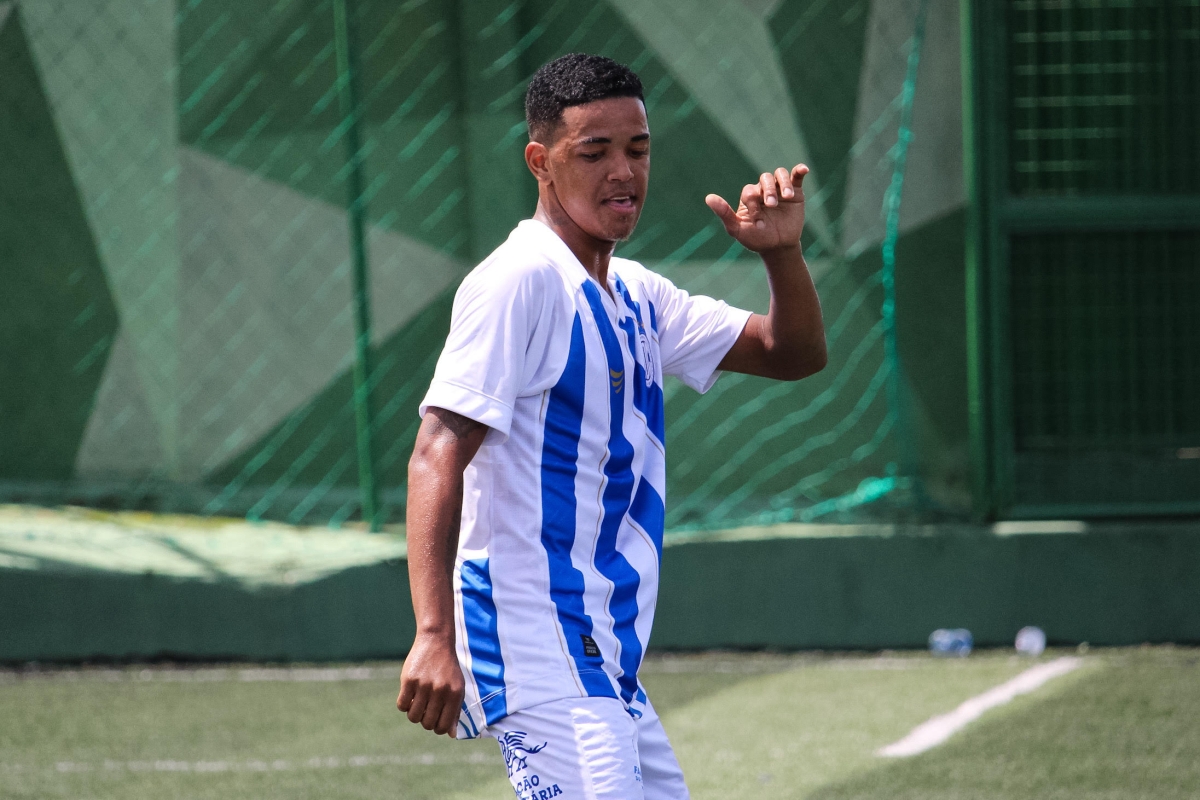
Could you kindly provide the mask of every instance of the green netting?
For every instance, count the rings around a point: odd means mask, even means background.
[[[957,406],[958,345],[947,359],[937,348],[961,330],[961,281],[904,284],[904,274],[961,274],[961,166],[957,1],[927,0],[614,0],[587,4],[553,0],[109,0],[97,4],[24,0],[0,5],[4,148],[28,158],[6,160],[0,242],[12,275],[0,345],[15,370],[0,390],[0,492],[5,498],[326,523],[403,520],[407,461],[418,423],[416,406],[433,372],[457,282],[535,207],[536,188],[522,161],[524,86],[539,64],[568,51],[600,52],[632,65],[642,76],[655,148],[649,202],[635,236],[618,250],[689,288],[764,312],[769,290],[759,261],[728,239],[701,199],[710,190],[731,197],[763,170],[804,161],[812,165],[805,249],[825,307],[831,362],[823,374],[793,385],[730,374],[705,396],[667,385],[669,525],[676,528],[824,517],[889,497],[892,509],[945,501],[965,484],[965,412],[938,413]],[[917,491],[932,462],[946,487]]]

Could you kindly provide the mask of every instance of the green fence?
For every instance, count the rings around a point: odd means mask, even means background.
[[[675,528],[889,513],[965,513],[967,476],[958,0],[611,0],[589,4],[559,0],[110,0],[94,3],[0,2],[0,141],[8,157],[0,160],[0,252],[8,287],[0,297],[0,344],[6,373],[0,387],[0,496],[7,500],[156,509],[339,525],[348,520],[401,521],[418,403],[433,372],[458,280],[533,210],[537,190],[524,165],[523,88],[538,65],[566,51],[600,52],[629,64],[642,76],[655,150],[648,205],[635,236],[618,249],[690,289],[763,311],[769,293],[760,263],[729,240],[701,199],[712,190],[731,197],[764,169],[805,161],[812,166],[806,252],[822,297],[832,358],[823,374],[795,385],[729,375],[705,396],[668,384],[669,526]]]
[[[1012,0],[1004,5],[975,2],[977,199],[981,213],[975,305],[980,334],[976,341],[975,401],[981,505],[1016,516],[1200,513],[1200,401],[1200,43],[1200,0]]]

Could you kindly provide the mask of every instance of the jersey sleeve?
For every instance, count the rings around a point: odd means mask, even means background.
[[[430,407],[440,407],[477,421],[493,429],[502,441],[509,436],[516,400],[530,379],[530,369],[540,362],[542,354],[530,352],[536,348],[538,321],[545,303],[544,276],[529,270],[516,274],[488,270],[470,273],[460,286],[454,300],[450,331],[429,388],[418,409],[422,417]]]
[[[658,298],[654,308],[654,322],[657,326],[663,373],[676,377],[700,393],[706,392],[716,381],[720,374],[716,368],[739,337],[752,312],[728,306],[724,301],[705,296],[694,296],[676,286],[668,279],[648,271],[654,295]]]

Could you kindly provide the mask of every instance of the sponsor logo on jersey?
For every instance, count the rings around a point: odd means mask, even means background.
[[[528,756],[542,751],[547,747],[548,741],[534,747],[526,744],[525,739],[528,733],[521,731],[510,731],[505,733],[498,739],[510,778],[516,773],[526,769]]]
[[[518,800],[547,800],[564,795],[558,784],[553,784],[547,787],[541,787],[540,775],[530,775],[512,782]]]

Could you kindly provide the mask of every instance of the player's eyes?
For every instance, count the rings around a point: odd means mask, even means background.
[[[601,157],[603,153],[597,152],[585,152],[581,153],[581,157],[588,161],[598,161]]]
[[[649,148],[643,148],[641,149],[637,149],[630,151],[631,155],[636,158],[641,158],[649,156]]]

